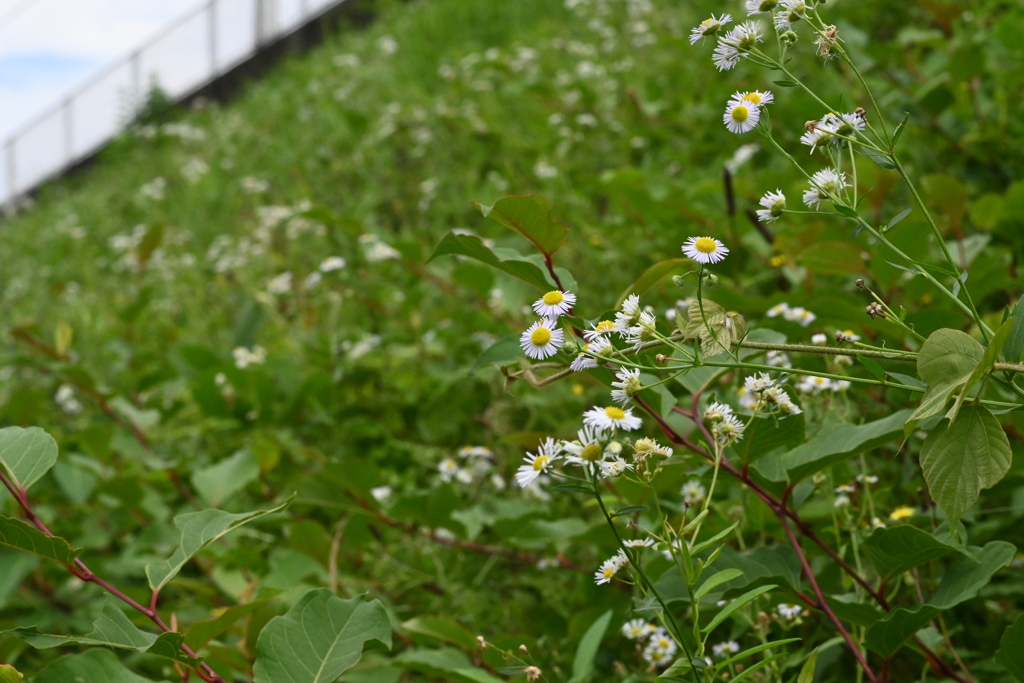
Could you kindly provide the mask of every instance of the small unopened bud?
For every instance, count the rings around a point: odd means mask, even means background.
[[[815,120],[810,120],[805,122],[805,130],[808,132],[813,132],[817,128],[818,122]]]
[[[663,354],[658,354],[654,357],[656,361],[661,364],[665,364],[667,361],[667,356]]]
[[[674,285],[680,288],[683,288],[685,283],[685,277],[681,275],[676,275],[672,277],[672,281]]]
[[[712,288],[716,287],[719,283],[719,279],[717,275],[708,271],[705,271],[702,277],[703,287]]]
[[[851,342],[854,340],[842,332],[837,332],[835,335],[835,339],[837,343],[841,344],[847,342]]]
[[[568,355],[574,355],[580,352],[580,348],[577,342],[573,339],[567,338],[564,342],[562,347],[562,351]]]
[[[795,32],[790,30],[783,33],[779,36],[781,41],[787,46],[793,46],[797,41],[798,37]]]
[[[529,654],[528,648],[525,644],[521,644],[518,649],[522,654],[527,655]]]
[[[885,319],[886,315],[884,308],[879,304],[877,302],[873,302],[866,307],[866,312],[870,317],[875,318],[879,317]]]
[[[858,288],[858,289],[863,290],[866,288],[865,281],[863,278],[858,278],[855,282],[855,283]]]
[[[858,118],[862,119],[866,119],[866,110],[862,107],[857,107],[854,113]]]
[[[478,646],[482,649],[486,649],[487,645],[487,644],[483,636],[477,636],[476,639]]]

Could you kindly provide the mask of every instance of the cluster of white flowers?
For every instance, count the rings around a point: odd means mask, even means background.
[[[493,452],[488,448],[481,446],[464,446],[457,451],[457,459],[450,457],[444,458],[438,466],[439,479],[447,483],[455,481],[464,484],[471,484],[478,481],[488,480],[498,490],[504,490],[506,484],[504,479],[498,474],[493,471]]]
[[[790,307],[788,303],[782,302],[770,308],[765,314],[769,317],[783,316],[785,320],[792,322],[796,322],[805,327],[809,326],[818,316],[802,307]]]
[[[643,650],[642,655],[647,662],[660,668],[666,667],[671,662],[677,651],[678,647],[674,639],[670,637],[664,628],[658,627],[649,636],[646,645]]]
[[[777,606],[777,611],[780,616],[789,620],[794,620],[801,616],[805,611],[802,606],[783,603],[778,605]]]
[[[711,426],[711,432],[717,442],[724,447],[742,438],[746,425],[735,415],[731,406],[718,402],[714,402],[705,409],[704,420]]]
[[[594,575],[595,581],[597,585],[609,584],[618,571],[629,564],[629,560],[624,551],[620,549],[617,553],[602,563]]]
[[[756,401],[754,410],[761,412],[776,412],[780,418],[802,413],[801,408],[795,404],[785,390],[780,387],[778,382],[774,380],[766,373],[760,373],[745,378],[744,385],[745,390],[744,395],[747,401]]]
[[[733,654],[737,654],[740,650],[740,644],[736,641],[731,640],[712,645],[712,652],[715,657],[724,658]]]
[[[836,147],[846,144],[847,140],[854,137],[866,127],[865,117],[861,109],[853,113],[836,114],[832,113],[826,114],[821,120],[808,122],[805,126],[805,132],[800,139],[801,143],[811,147],[812,152],[820,145],[831,144]]]
[[[543,317],[521,334],[520,345],[526,354],[531,358],[539,360],[553,356],[564,343],[564,331],[558,327],[558,318],[562,315],[568,313],[576,302],[576,296],[569,291],[553,290],[546,293],[533,304],[533,310]]]
[[[657,626],[648,622],[642,618],[638,618],[625,622],[621,628],[622,635],[628,639],[633,640],[640,640],[645,639],[657,631]]]
[[[58,389],[54,396],[55,401],[66,414],[73,415],[81,413],[83,409],[82,403],[75,398],[73,386],[67,384],[62,384]]]
[[[237,347],[233,349],[232,354],[236,367],[240,369],[244,369],[251,365],[262,365],[266,359],[266,350],[262,347],[257,345],[250,349],[243,347]]]
[[[763,30],[761,24],[755,21],[747,21],[720,35],[726,24],[730,23],[732,19],[730,15],[724,14],[717,18],[713,15],[691,30],[690,40],[691,44],[708,37],[718,36],[717,44],[713,54],[713,60],[716,66],[720,71],[729,70],[735,67],[742,58],[749,56],[752,51],[756,49],[756,45],[764,40]]]
[[[852,384],[846,380],[837,380],[829,378],[816,376],[805,376],[800,381],[795,384],[795,388],[803,393],[816,395],[826,391],[839,392],[847,390]]]

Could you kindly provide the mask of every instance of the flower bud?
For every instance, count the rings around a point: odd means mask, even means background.
[[[709,288],[714,288],[719,284],[719,280],[718,276],[711,272],[705,271],[702,276],[702,280],[704,287]]]
[[[685,284],[685,277],[681,275],[676,275],[672,277],[672,281],[674,285],[680,288],[683,288]]]

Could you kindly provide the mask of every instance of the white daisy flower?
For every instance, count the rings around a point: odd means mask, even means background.
[[[671,652],[652,647],[649,644],[643,651],[642,656],[647,662],[659,668],[667,667],[670,664],[675,653],[674,648]]]
[[[776,317],[780,315],[785,315],[790,309],[788,303],[783,302],[778,304],[777,304],[766,311],[767,317]]]
[[[602,477],[607,478],[611,478],[621,476],[626,470],[634,468],[632,464],[628,463],[623,458],[616,458],[612,460],[599,463]]]
[[[713,62],[719,71],[725,71],[730,70],[738,64],[743,55],[737,48],[727,43],[719,42],[713,54]]]
[[[818,145],[822,145],[833,139],[833,130],[825,123],[812,121],[807,123],[804,134],[800,137],[799,141],[803,144],[811,147],[812,154]]]
[[[438,465],[438,469],[441,480],[445,482],[450,482],[456,477],[460,470],[457,462],[451,458],[446,458]]]
[[[603,562],[599,569],[595,574],[595,581],[597,585],[601,585],[609,583],[618,571],[630,562],[624,552],[620,549],[614,556]]]
[[[646,310],[640,313],[638,323],[627,330],[624,339],[626,343],[633,345],[635,351],[639,351],[645,342],[653,341],[657,338],[656,331],[656,317],[650,312]]]
[[[539,315],[544,318],[552,319],[556,318],[572,309],[576,302],[576,296],[568,291],[553,290],[546,293],[533,304],[533,310]]]
[[[825,390],[831,389],[833,383],[831,379],[817,376],[807,376],[795,385],[796,389],[804,393],[817,394]]]
[[[877,484],[879,480],[878,476],[865,474],[861,474],[857,475],[856,480],[862,483],[873,484]]]
[[[827,345],[828,337],[823,333],[817,333],[811,336],[811,343],[815,345],[820,345],[822,346]]]
[[[746,426],[736,415],[729,415],[712,427],[712,433],[722,445],[727,445],[741,439]]]
[[[648,648],[656,649],[665,653],[670,656],[674,654],[677,646],[675,642],[664,629],[659,629],[656,633],[652,634],[648,642]]]
[[[741,408],[749,412],[752,412],[758,407],[759,397],[751,392],[745,387],[745,386],[739,388],[737,392],[738,402]]]
[[[784,315],[785,319],[791,322],[796,322],[805,327],[809,326],[816,318],[815,314],[801,307],[795,307],[789,309]]]
[[[704,420],[712,423],[719,422],[727,416],[733,415],[733,411],[730,405],[719,402],[714,402],[705,409],[703,416]]]
[[[655,627],[644,619],[637,618],[624,623],[621,629],[622,635],[631,640],[637,640],[645,638],[653,631]]]
[[[706,488],[697,480],[690,480],[683,485],[681,492],[684,502],[687,506],[694,507],[701,504],[704,500],[706,496]]]
[[[791,28],[792,24],[804,17],[807,9],[805,0],[780,0],[779,5],[780,10],[775,16],[775,26],[780,32],[785,31]]]
[[[760,115],[760,106],[746,99],[730,100],[722,117],[724,122],[729,131],[736,134],[741,134],[749,132],[757,126]]]
[[[326,273],[336,271],[346,267],[346,260],[339,256],[332,256],[323,260],[318,268],[322,273]]]
[[[778,367],[791,368],[792,366],[791,361],[787,353],[779,351],[771,350],[766,353],[766,363],[771,366]]]
[[[623,302],[621,311],[616,313],[616,319],[614,323],[614,331],[623,336],[628,335],[629,330],[638,323],[643,312],[640,306],[639,296],[631,293]]]
[[[682,247],[682,250],[685,256],[699,263],[704,264],[716,263],[724,259],[730,250],[724,246],[722,242],[714,238],[704,236],[702,237],[690,237]]]
[[[862,338],[851,330],[847,329],[842,331],[841,333],[845,341],[854,342],[860,341]]]
[[[464,446],[459,449],[458,454],[460,458],[489,458],[493,457],[493,451],[487,447],[481,446]]]
[[[769,191],[759,200],[759,204],[764,208],[756,211],[756,213],[759,219],[763,222],[771,222],[776,220],[781,217],[786,207],[786,197],[778,188],[775,192]]]
[[[791,620],[800,616],[803,612],[803,608],[798,605],[793,605],[784,603],[777,606],[777,610],[780,616]]]
[[[732,101],[748,101],[757,106],[760,106],[772,103],[774,100],[773,94],[769,91],[758,91],[737,91],[733,96]]]
[[[828,167],[813,174],[810,182],[811,188],[803,193],[803,201],[809,208],[818,209],[821,204],[827,201],[832,201],[832,196],[838,196],[843,189],[850,186],[846,179],[846,174]]]
[[[831,388],[832,391],[835,392],[845,391],[850,388],[851,384],[848,380],[833,380]]]
[[[841,137],[834,137],[832,141],[835,145],[844,145],[848,141],[842,138],[854,138],[858,132],[863,131],[866,126],[866,122],[863,116],[855,112],[838,114],[830,113],[823,118],[819,125],[827,125],[830,131]]]
[[[771,13],[774,8],[778,4],[778,0],[746,0],[745,7],[749,15],[752,15],[764,13]]]
[[[372,497],[379,503],[384,503],[388,501],[392,494],[392,487],[385,485],[372,488],[370,491]]]
[[[561,450],[568,455],[565,462],[582,466],[591,471],[594,464],[605,461],[605,449],[604,444],[607,440],[609,435],[603,429],[585,426],[577,432],[577,440],[573,442],[563,442],[560,446]]]
[[[584,337],[587,342],[593,342],[596,338],[606,336],[610,334],[616,330],[615,323],[614,321],[606,320],[602,320],[592,326],[590,330],[584,331]]]
[[[534,359],[543,359],[555,355],[564,342],[564,331],[557,328],[557,321],[546,319],[535,322],[521,335],[520,344],[527,356]]]
[[[732,18],[730,14],[723,14],[717,18],[712,14],[710,18],[706,19],[691,30],[690,41],[691,45],[702,39],[717,34],[727,24],[731,22]]]
[[[646,538],[644,539],[634,539],[624,540],[622,544],[626,547],[637,548],[643,548],[650,547],[654,545],[654,540],[650,538]]]
[[[586,352],[591,349],[591,344],[585,344],[582,351],[577,356],[570,364],[570,368],[573,372],[577,372],[598,367],[598,362]]]
[[[746,377],[744,381],[744,386],[752,393],[758,395],[764,390],[774,385],[774,380],[767,373],[761,372],[754,375]]]
[[[624,406],[638,393],[641,388],[641,383],[639,377],[640,372],[639,369],[629,369],[621,368],[616,374],[616,381],[611,383],[611,386],[616,388],[611,392],[613,402],[617,403]]]
[[[542,475],[548,472],[559,459],[557,443],[552,438],[547,438],[540,445],[536,455],[528,453],[524,458],[525,465],[519,467],[515,477],[517,484],[524,489],[529,487]]]
[[[659,456],[665,458],[671,457],[673,450],[667,447],[663,447],[654,440],[646,437],[637,440],[633,446],[635,460],[643,462],[648,456]]]
[[[633,416],[631,409],[623,409],[615,406],[611,406],[603,408],[595,406],[584,413],[583,417],[585,425],[599,429],[607,430],[620,429],[630,431],[640,428],[642,421],[639,417]]]
[[[871,527],[874,529],[883,528],[887,528],[887,526],[882,519],[876,516],[871,519]]]
[[[747,21],[729,31],[726,35],[719,37],[713,57],[716,67],[721,71],[729,70],[735,67],[739,60],[757,44],[764,40],[761,25],[754,21]]]
[[[840,508],[849,506],[852,503],[849,497],[845,495],[837,496],[833,503],[835,508]]]
[[[734,641],[727,641],[713,645],[712,650],[714,657],[725,658],[729,655],[736,654],[740,651],[740,646],[738,642]]]
[[[777,403],[780,413],[788,416],[801,414],[803,412],[801,408],[790,400],[787,395],[787,400],[781,402],[781,400]]]

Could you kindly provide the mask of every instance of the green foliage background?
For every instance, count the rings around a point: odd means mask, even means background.
[[[719,124],[721,105],[738,88],[775,90],[774,129],[795,149],[804,121],[822,115],[807,97],[744,65],[724,76],[710,65],[709,48],[690,48],[687,32],[719,3],[439,0],[379,6],[380,18],[366,30],[345,30],[248,87],[239,100],[173,113],[114,142],[91,169],[43,188],[32,208],[3,221],[0,260],[4,334],[0,346],[0,422],[43,427],[59,441],[60,461],[31,491],[39,514],[102,574],[131,595],[146,596],[145,564],[168,556],[177,542],[172,517],[209,506],[243,513],[298,492],[290,509],[213,544],[164,591],[160,607],[187,627],[233,605],[256,602],[208,646],[209,662],[226,677],[251,673],[234,644],[252,656],[260,628],[314,586],[380,598],[399,627],[394,659],[378,647],[346,681],[445,680],[473,659],[475,634],[506,647],[528,646],[546,671],[572,672],[576,645],[599,615],[614,609],[613,632],[628,613],[629,592],[594,585],[589,573],[615,547],[606,530],[570,496],[525,501],[519,492],[437,482],[437,464],[465,444],[491,447],[506,480],[541,435],[571,436],[583,410],[606,396],[595,378],[578,376],[539,392],[474,363],[485,348],[531,323],[532,289],[473,261],[445,257],[426,263],[436,243],[451,228],[468,228],[499,246],[527,250],[526,242],[472,208],[510,194],[541,193],[571,233],[555,262],[573,272],[583,318],[600,316],[650,264],[674,257],[688,235],[712,234],[732,246],[715,300],[800,342],[811,332],[762,313],[782,299],[818,313],[817,330],[849,329],[898,346],[898,337],[868,319],[854,279],[868,277],[922,334],[963,324],[962,316],[837,222],[788,218],[771,226],[770,241],[743,216],[766,189],[798,196],[805,182],[765,149],[734,174],[734,214],[723,190],[723,165],[743,142]],[[970,289],[993,328],[1020,292],[1024,226],[1024,127],[1017,109],[1024,82],[1024,9],[1009,2],[836,2],[839,32],[865,69],[888,122],[911,116],[900,147],[970,271]],[[0,549],[0,629],[34,623],[42,632],[87,633],[105,605],[101,592],[28,555]],[[1022,605],[1023,579],[1015,566],[946,620],[976,673],[987,681],[1010,680],[991,654]],[[1021,545],[1024,495],[1019,413],[1003,416],[1016,457],[1009,473],[967,516],[972,546],[999,539]],[[870,469],[883,478],[875,500],[882,509],[927,504],[917,459],[888,445],[871,453]],[[859,392],[808,418],[809,436],[830,419],[858,422],[883,418],[911,398],[907,393]],[[859,179],[875,222],[884,223],[910,204],[893,175],[865,162]],[[807,58],[794,65],[835,99],[858,90],[835,64]],[[889,234],[908,254],[934,260],[922,218],[913,213]],[[32,673],[57,653],[0,636],[0,658]],[[629,643],[615,633],[596,652],[597,680],[610,680],[616,658],[640,672]],[[750,505],[742,533],[754,545],[779,533],[769,514]],[[237,369],[231,349],[258,344],[267,349],[266,364]],[[819,657],[819,680],[846,681],[835,647]],[[680,293],[665,279],[643,298],[662,310],[673,307]],[[330,255],[349,263],[308,290],[303,281]],[[131,668],[154,679],[175,675],[157,660],[137,658]],[[53,398],[61,385],[71,385],[83,410],[68,414]],[[366,234],[394,247],[399,258],[374,262]],[[815,497],[804,514],[827,525],[831,502]],[[791,630],[811,647],[825,639],[811,622]],[[268,294],[267,282],[284,271],[294,275],[287,293]],[[383,511],[369,491],[392,485],[395,503]],[[679,466],[663,482],[672,496],[691,468]],[[561,554],[576,568],[539,568],[535,561]],[[167,182],[160,200],[139,191],[158,177]],[[448,528],[460,542],[438,542],[428,532]],[[839,573],[822,567],[834,592],[843,592]],[[12,500],[0,493],[5,514],[16,516]],[[498,555],[473,551],[472,544],[502,549]]]

